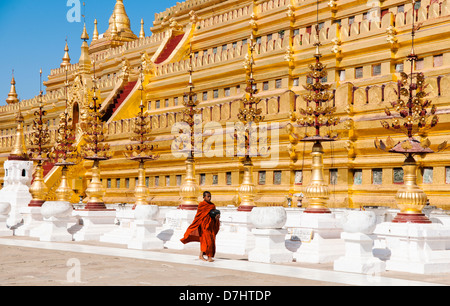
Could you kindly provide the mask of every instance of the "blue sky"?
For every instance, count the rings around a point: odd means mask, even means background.
[[[0,53],[0,105],[6,105],[5,100],[10,90],[11,72],[15,70],[16,88],[20,99],[29,99],[39,94],[39,69],[43,69],[43,81],[47,80],[50,70],[59,67],[64,53],[65,40],[67,36],[70,51],[71,63],[77,63],[80,55],[81,37],[83,22],[69,22],[66,15],[73,6],[67,6],[69,0],[48,0],[44,1],[28,0],[15,0],[13,1],[0,1],[0,39],[2,47]],[[154,0],[124,0],[125,8],[130,19],[133,32],[138,36],[140,31],[140,19],[144,18],[146,35],[149,36],[155,13],[159,13],[176,4],[177,0],[158,1]],[[85,0],[86,16],[86,26],[91,39],[94,26],[94,19],[98,19],[98,29],[100,34],[106,31],[108,27],[108,21],[113,11],[116,0]],[[83,14],[83,0],[80,1]]]

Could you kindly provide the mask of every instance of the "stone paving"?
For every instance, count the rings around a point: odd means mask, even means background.
[[[421,286],[450,285],[450,274],[420,275],[388,271],[378,275],[366,275],[333,271],[333,264],[302,264],[294,262],[286,264],[265,264],[248,262],[246,256],[231,255],[217,253],[215,263],[206,263],[198,260],[196,250],[173,250],[145,251],[131,250],[119,245],[94,242],[48,243],[25,237],[0,237],[0,286],[7,286],[350,286]]]

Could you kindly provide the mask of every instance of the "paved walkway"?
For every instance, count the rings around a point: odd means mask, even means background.
[[[450,285],[450,275],[440,275],[428,276],[405,273],[396,273],[388,271],[379,275],[366,275],[333,271],[332,264],[308,265],[298,263],[278,264],[269,264],[249,262],[243,257],[217,253],[215,263],[207,263],[199,260],[194,250],[177,251],[173,250],[148,251],[130,250],[123,246],[92,242],[49,243],[30,238],[17,237],[0,238],[0,285],[86,285],[90,286],[105,285],[133,286],[138,285],[177,286],[299,286],[404,286],[429,286]]]

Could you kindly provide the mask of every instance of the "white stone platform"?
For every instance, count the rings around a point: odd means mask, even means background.
[[[81,228],[73,234],[74,241],[83,241],[90,240],[99,241],[100,237],[106,233],[110,232],[115,229],[116,226],[114,222],[116,215],[116,210],[91,211],[87,210],[74,210],[72,214],[77,219],[81,220],[82,224]]]
[[[193,242],[186,244],[181,243],[180,239],[182,239],[187,229],[191,224],[194,219],[196,214],[196,210],[184,210],[178,209],[175,207],[171,210],[166,211],[164,220],[163,224],[161,228],[157,229],[157,236],[160,240],[164,241],[164,247],[169,249],[182,250],[188,248],[195,248],[199,249],[199,242]]]
[[[334,261],[334,270],[339,271],[367,274],[378,274],[386,270],[386,263],[373,255],[373,248],[375,235],[369,235],[361,233],[350,233],[342,232],[341,237],[345,242],[345,255]]]
[[[386,261],[386,270],[405,272],[421,274],[450,273],[450,227],[435,223],[429,224],[395,223],[386,222],[378,225],[374,232],[385,241],[386,248],[390,250],[390,256]]]
[[[112,231],[104,233],[99,239],[101,243],[102,242],[119,244],[123,244],[125,245],[129,243],[133,236],[135,230],[134,219],[134,211],[130,207],[127,209],[118,208],[116,212],[116,219],[119,223]]]
[[[35,230],[44,224],[41,212],[41,207],[31,207],[27,206],[21,208],[20,212],[22,216],[23,220],[23,224],[16,229],[14,234],[17,236],[25,236],[38,237],[36,236],[31,236],[31,233],[37,231]]]
[[[251,250],[255,248],[255,238],[252,232],[252,225],[249,218],[249,212],[237,211],[238,208],[220,207],[221,213],[220,224],[221,222],[220,230],[216,238],[216,250],[221,253],[239,255],[248,255]]]
[[[297,262],[312,263],[330,263],[344,255],[345,251],[344,241],[340,237],[342,230],[339,220],[336,217],[334,213],[325,214],[307,213],[302,213],[298,228],[291,228],[291,232],[290,237],[295,236],[296,232],[300,233],[298,236],[298,240],[292,239],[292,238],[286,242],[288,249],[293,250],[294,252],[293,257]]]

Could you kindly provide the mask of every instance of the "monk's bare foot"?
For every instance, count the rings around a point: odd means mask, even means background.
[[[208,257],[208,260],[206,261],[210,262],[214,262],[215,261],[211,258],[213,257]]]
[[[204,257],[203,253],[200,253],[199,258],[200,260],[207,261]]]

